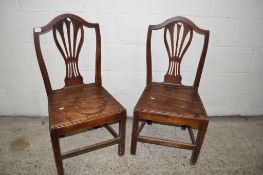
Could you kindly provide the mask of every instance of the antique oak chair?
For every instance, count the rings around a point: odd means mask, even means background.
[[[33,31],[35,48],[38,61],[44,82],[48,99],[49,119],[49,127],[52,145],[58,174],[64,174],[63,165],[62,160],[91,151],[116,144],[118,144],[118,152],[119,156],[124,155],[125,147],[125,135],[126,113],[126,109],[119,104],[102,86],[101,73],[101,40],[99,24],[95,23],[90,23],[75,15],[71,14],[64,14],[56,17],[44,27],[36,28]],[[66,75],[64,80],[65,84],[64,88],[55,90],[52,89],[45,63],[41,52],[40,41],[40,35],[47,33],[52,30],[55,43],[65,61]],[[80,73],[78,66],[79,55],[84,41],[84,27],[95,29],[96,37],[96,60],[95,83],[85,84],[83,82],[83,78]],[[87,146],[63,153],[61,153],[59,138],[83,132],[91,129],[95,129],[100,127],[105,127],[114,138],[106,141]],[[119,133],[118,135],[110,125],[115,123],[119,123]],[[61,38],[60,43],[57,37]]]
[[[179,148],[192,150],[191,165],[196,164],[204,138],[208,125],[209,121],[205,110],[198,92],[198,88],[207,51],[209,36],[209,31],[201,29],[188,19],[183,17],[173,17],[158,25],[150,25],[148,29],[146,50],[147,74],[147,83],[146,87],[134,109],[134,114],[131,145],[131,154],[135,155],[136,153],[137,142],[141,142]],[[181,83],[182,78],[180,72],[180,64],[192,40],[193,32],[200,34],[204,36],[204,42],[193,86],[186,86]],[[164,42],[169,58],[169,64],[167,72],[162,83],[152,82],[152,69],[151,46],[152,30],[164,29]],[[187,143],[139,135],[146,123],[159,123],[169,125],[180,126],[183,130],[188,129],[190,137],[192,143]],[[193,129],[199,129],[196,138]],[[139,127],[139,122],[141,123]]]

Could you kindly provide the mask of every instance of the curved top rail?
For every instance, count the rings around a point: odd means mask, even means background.
[[[97,23],[92,23],[88,22],[82,18],[76,15],[68,13],[64,13],[66,14],[62,14],[58,16],[52,20],[46,25],[42,27],[40,27],[34,28],[34,32],[39,33],[45,33],[50,31],[54,26],[55,25],[61,21],[65,20],[67,17],[69,20],[72,19],[77,20],[78,21],[84,25],[86,27],[91,28],[95,28],[99,26],[99,24]]]
[[[171,23],[176,22],[183,22],[191,26],[195,32],[199,33],[200,34],[204,34],[209,33],[209,30],[207,30],[200,28],[196,25],[195,24],[195,23],[188,19],[184,17],[180,16],[177,16],[170,18],[159,24],[155,25],[149,25],[149,28],[152,30],[157,30],[161,29],[165,27]]]

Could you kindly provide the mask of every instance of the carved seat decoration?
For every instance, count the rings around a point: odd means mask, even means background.
[[[73,109],[77,112],[83,114],[87,116],[97,114],[99,115],[105,108],[107,104],[107,99],[104,98],[106,97],[89,98],[91,97],[76,97],[73,104]],[[86,105],[87,104],[89,105]]]

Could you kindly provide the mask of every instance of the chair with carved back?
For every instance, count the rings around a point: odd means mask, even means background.
[[[158,25],[150,25],[148,29],[146,49],[147,77],[146,87],[141,96],[134,109],[134,114],[131,145],[131,154],[136,155],[137,142],[141,142],[166,146],[185,149],[192,150],[191,165],[196,164],[201,148],[209,122],[206,112],[199,95],[198,90],[200,80],[208,47],[209,35],[209,31],[201,29],[188,19],[183,17],[173,17]],[[204,39],[202,50],[193,86],[186,86],[181,83],[182,78],[180,71],[180,65],[183,58],[192,41],[193,33],[202,35]],[[164,81],[160,83],[152,81],[152,66],[151,43],[152,34],[154,30],[159,30],[164,28],[164,44],[168,54],[169,64],[167,72],[164,77]],[[188,143],[140,135],[140,134],[145,124],[158,123],[169,125],[180,126],[184,131],[187,127],[190,137],[192,143]],[[197,129],[198,131],[197,136],[195,136],[193,129]]]
[[[113,145],[118,143],[118,152],[119,156],[124,155],[125,147],[125,136],[126,114],[126,109],[116,100],[114,98],[110,93],[106,91],[102,85],[101,74],[101,40],[99,24],[95,23],[90,23],[75,15],[71,14],[62,14],[55,18],[44,27],[36,28],[33,29],[35,49],[38,61],[44,82],[48,99],[49,119],[49,127],[53,151],[58,174],[62,175],[64,172],[62,160],[91,151]],[[52,31],[55,43],[62,56],[64,59],[66,71],[66,75],[64,80],[65,84],[64,88],[53,90],[49,78],[48,73],[41,50],[40,43],[40,35],[44,34],[51,31]],[[78,64],[79,56],[84,40],[84,29],[88,28],[95,29],[96,39],[96,50],[95,83],[85,84],[83,82],[83,78],[80,73]],[[83,132],[91,129],[95,129],[100,127],[105,127],[111,134],[113,138],[96,144],[87,146],[63,153],[61,153],[60,144],[60,138],[71,135]],[[116,132],[110,125],[118,122],[119,126],[119,133]],[[59,36],[62,40],[57,40]]]

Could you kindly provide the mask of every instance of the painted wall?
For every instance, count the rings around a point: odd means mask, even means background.
[[[185,16],[191,19],[200,27],[211,31],[209,48],[200,87],[200,92],[206,108],[209,115],[258,115],[263,114],[263,12],[263,0],[204,0],[200,1],[192,0],[114,0],[110,1],[106,0],[48,0],[44,1],[36,0],[0,0],[0,115],[39,116],[47,116],[47,100],[43,83],[35,55],[32,33],[33,27],[39,27],[46,24],[57,15],[67,12],[76,14],[91,22],[96,22],[100,23],[102,39],[102,63],[103,85],[128,109],[128,115],[132,116],[133,108],[145,86],[146,73],[145,54],[146,32],[149,24],[157,24],[173,16]],[[41,38],[45,57],[47,61],[52,83],[54,88],[62,87],[65,72],[63,60],[53,43],[52,36]],[[167,68],[168,57],[163,45],[162,33],[157,32],[154,36],[153,43],[153,59],[154,80],[163,80],[163,76]],[[183,62],[182,72],[185,77],[182,81],[187,84],[191,83],[195,70],[195,65],[200,49],[201,39],[195,36],[193,43]],[[80,67],[86,82],[92,82],[94,78],[94,44],[85,44],[81,52],[80,62],[82,66]],[[94,41],[94,34],[91,30],[85,36],[85,41],[90,42]]]

